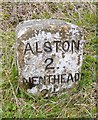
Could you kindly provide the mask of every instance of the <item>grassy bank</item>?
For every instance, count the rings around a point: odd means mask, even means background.
[[[64,118],[94,118],[96,115],[96,105],[95,107],[96,102],[94,98],[96,97],[96,93],[95,89],[96,83],[96,42],[97,38],[96,37],[96,7],[94,4],[84,3],[34,3],[30,4],[24,3],[1,3],[2,7],[2,19],[1,30],[0,35],[2,43],[1,48],[2,46],[2,52],[0,52],[0,57],[2,57],[2,111],[2,117],[5,118],[45,118],[49,117]],[[39,19],[39,18],[43,19],[54,18],[63,20],[77,25],[82,28],[85,37],[85,41],[83,58],[82,73],[82,77],[77,86],[76,86],[70,90],[66,91],[66,93],[57,97],[52,97],[48,99],[38,98],[36,98],[30,95],[24,91],[19,87],[18,79],[19,79],[17,67],[16,60],[15,41],[16,43],[15,29],[18,23],[24,20],[33,19]]]

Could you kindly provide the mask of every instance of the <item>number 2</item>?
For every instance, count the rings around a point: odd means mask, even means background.
[[[51,58],[47,58],[45,61],[46,64],[49,60],[49,63],[46,65],[45,70],[50,69],[54,69],[54,67],[50,66],[53,62],[53,59]]]

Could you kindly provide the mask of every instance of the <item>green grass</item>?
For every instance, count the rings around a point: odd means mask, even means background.
[[[53,18],[62,19],[68,22],[71,22],[79,26],[83,29],[86,43],[85,42],[84,49],[83,61],[82,70],[82,74],[81,72],[82,77],[77,86],[76,86],[70,90],[66,91],[66,93],[57,97],[54,96],[48,99],[40,98],[36,98],[33,96],[27,93],[22,89],[19,86],[18,79],[19,79],[17,67],[16,63],[15,44],[16,40],[15,33],[15,27],[18,23],[16,22],[12,24],[9,20],[11,16],[10,14],[6,14],[6,6],[3,6],[4,11],[3,12],[3,20],[9,22],[6,24],[4,24],[4,31],[3,29],[0,35],[0,36],[2,40],[2,50],[3,54],[2,59],[2,94],[3,98],[2,99],[2,111],[3,109],[2,117],[5,118],[45,118],[49,117],[66,118],[92,118],[96,116],[96,112],[95,101],[94,97],[96,96],[95,92],[96,72],[96,49],[97,39],[95,35],[95,31],[93,30],[96,22],[96,17],[95,12],[91,12],[92,10],[90,12],[90,8],[89,4],[87,7],[83,6],[84,10],[80,12],[81,18],[79,18],[79,13],[76,11],[72,12],[73,8],[73,6],[74,5],[69,4],[64,7],[62,3],[55,4],[51,3],[49,3],[49,11],[46,10],[48,9],[43,9],[43,13],[38,9],[40,9],[40,5],[35,5],[38,10],[36,13],[32,13],[32,19],[45,18]],[[58,10],[61,13],[56,16],[55,14]],[[77,3],[73,4],[77,6],[79,4]],[[11,7],[7,8],[10,9]]]

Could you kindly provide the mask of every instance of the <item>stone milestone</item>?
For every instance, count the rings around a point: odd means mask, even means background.
[[[27,92],[32,94],[35,95],[41,95],[46,96],[60,93],[64,93],[64,91],[68,88],[70,88],[79,81],[80,77],[81,69],[83,54],[83,46],[84,40],[83,33],[79,27],[73,24],[59,20],[54,19],[42,20],[38,19],[40,20],[31,20],[25,21],[19,24],[16,29],[17,39],[16,46],[17,58],[17,62],[19,74],[19,80],[20,84]]]

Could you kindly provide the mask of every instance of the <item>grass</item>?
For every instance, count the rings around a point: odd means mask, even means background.
[[[2,110],[3,110],[2,114],[2,118],[52,118],[50,117],[59,118],[95,118],[96,114],[97,114],[96,109],[95,103],[96,92],[95,94],[96,78],[96,49],[97,39],[95,33],[96,14],[94,10],[92,10],[92,6],[95,7],[94,4],[90,4],[84,3],[82,7],[81,6],[82,11],[80,11],[77,9],[78,3],[71,4],[53,3],[49,3],[48,7],[48,11],[47,9],[47,5],[46,3],[46,8],[42,9],[40,4],[34,4],[33,6],[34,11],[36,7],[37,11],[35,13],[33,12],[31,16],[30,15],[31,19],[44,18],[53,18],[62,19],[68,22],[71,22],[79,26],[83,29],[85,38],[84,54],[83,57],[84,58],[82,68],[82,76],[77,86],[76,86],[70,90],[66,91],[66,93],[57,97],[54,96],[48,99],[40,98],[36,98],[33,96],[27,93],[22,89],[19,86],[18,79],[19,79],[16,61],[15,46],[16,39],[15,34],[15,26],[23,19],[20,14],[16,13],[16,20],[11,21],[11,16],[10,9],[14,7],[11,3],[7,4],[6,3],[2,3],[3,15],[3,24],[2,31],[0,34],[1,39],[2,43],[2,54],[3,52],[2,61]],[[9,10],[9,14],[5,13]],[[16,3],[15,6],[18,6],[18,3]],[[24,9],[25,12],[25,6],[23,9]],[[27,13],[24,15],[28,15]],[[11,7],[6,7],[9,6]],[[79,11],[78,13],[77,10]]]

